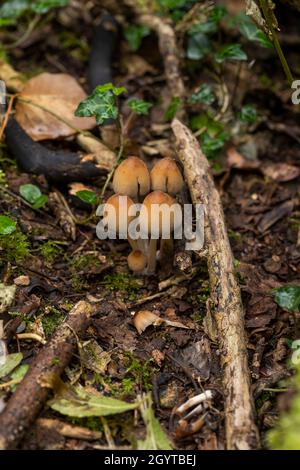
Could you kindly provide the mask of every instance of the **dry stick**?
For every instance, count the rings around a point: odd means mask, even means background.
[[[28,372],[7,404],[4,410],[0,416],[0,450],[15,448],[21,440],[29,427],[35,420],[47,399],[49,389],[43,386],[43,379],[50,375],[60,376],[66,366],[69,362],[76,347],[76,338],[74,332],[78,335],[82,334],[88,325],[91,308],[90,304],[84,301],[79,301],[69,313],[66,319],[59,327],[51,339],[36,356]]]
[[[159,17],[154,14],[147,14],[147,8],[140,6],[138,1],[134,0],[124,0],[124,3],[128,6],[132,8],[137,17],[139,23],[155,31],[159,40],[159,48],[163,59],[167,84],[172,97],[176,97],[183,100],[185,97],[185,87],[181,76],[179,59],[178,54],[178,47],[176,43],[176,39],[174,30],[169,22],[166,18]],[[176,116],[180,119],[184,120],[185,114],[184,106],[180,106],[177,112]]]
[[[205,239],[207,251],[207,259],[211,290],[211,299],[221,355],[221,360],[223,371],[223,383],[225,394],[225,420],[227,449],[243,449],[258,448],[258,435],[254,420],[253,403],[250,388],[250,377],[248,367],[246,343],[243,319],[244,315],[240,291],[234,271],[233,257],[226,229],[223,210],[219,195],[215,186],[208,161],[202,152],[198,142],[189,129],[175,118],[172,124],[172,128],[175,138],[178,155],[183,164],[186,179],[191,195],[193,204],[203,204],[205,209]]]

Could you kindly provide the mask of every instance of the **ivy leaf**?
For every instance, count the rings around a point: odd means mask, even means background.
[[[247,60],[247,55],[242,49],[240,44],[231,44],[223,47],[216,53],[215,58],[216,62],[221,63],[228,59],[232,60],[241,61]]]
[[[88,117],[95,116],[97,125],[103,124],[106,120],[111,119],[115,120],[118,116],[118,109],[115,97],[120,95],[125,91],[125,87],[115,87],[111,82],[106,84],[97,86],[90,96],[89,96],[79,104],[75,112],[75,116],[80,117]]]
[[[238,27],[240,33],[250,41],[260,43],[261,46],[268,48],[273,48],[273,43],[264,32],[260,30],[254,22],[244,13],[240,13],[240,14],[236,16],[233,20],[232,24]]]
[[[84,202],[89,204],[94,205],[97,203],[98,199],[97,195],[95,192],[87,190],[81,190],[76,193],[76,195],[77,197]]]
[[[198,32],[209,34],[213,33],[217,31],[218,24],[223,18],[227,13],[227,10],[225,6],[216,6],[211,13],[208,18],[207,21],[199,23],[194,23],[188,31],[189,34],[194,34]]]
[[[207,157],[209,159],[213,159],[217,156],[220,151],[224,146],[225,143],[228,138],[228,133],[224,131],[213,137],[207,132],[204,133],[201,137],[201,147],[204,153]]]
[[[150,34],[150,30],[148,27],[141,25],[130,25],[125,29],[124,33],[125,37],[127,40],[132,51],[137,51],[141,45],[142,39]]]
[[[243,106],[239,114],[239,119],[243,122],[249,123],[253,123],[256,122],[257,118],[257,112],[255,107],[251,105],[247,105]]]
[[[275,300],[278,305],[284,309],[289,311],[296,312],[300,311],[300,286],[292,285],[290,286],[285,286],[272,290],[275,294]]]
[[[42,194],[40,190],[36,185],[30,184],[25,184],[20,186],[19,191],[21,195],[25,200],[31,204],[34,209],[38,209],[42,207],[46,204],[48,200],[47,196]]]
[[[100,93],[106,93],[104,92],[110,91],[116,96],[118,96],[127,91],[125,87],[116,87],[111,83],[110,82],[105,84],[96,86],[96,90]]]
[[[197,104],[199,103],[208,105],[212,104],[215,100],[215,97],[213,92],[211,86],[207,84],[204,84],[200,86],[199,90],[192,94],[189,100],[189,102],[193,104]]]
[[[201,59],[210,51],[211,45],[210,41],[206,35],[200,32],[189,37],[187,47],[187,57],[192,60],[199,60]]]
[[[139,115],[146,115],[148,114],[150,109],[153,105],[153,104],[140,99],[132,99],[128,101],[128,106]]]
[[[173,120],[179,108],[182,103],[182,100],[178,97],[172,97],[171,103],[169,105],[165,113],[164,117],[165,121],[167,121],[169,122]]]
[[[65,385],[65,387],[48,403],[52,409],[64,415],[75,417],[105,416],[122,413],[137,408],[139,404],[138,402],[130,403],[113,398],[101,395],[97,392],[79,386],[75,388]]]
[[[15,231],[16,229],[16,222],[9,217],[4,215],[0,215],[0,235],[9,235]]]
[[[4,363],[0,362],[0,378],[4,377],[10,374],[19,364],[22,360],[23,358],[23,354],[21,353],[14,353],[8,355],[4,358],[5,362]],[[2,362],[2,357],[1,360]]]

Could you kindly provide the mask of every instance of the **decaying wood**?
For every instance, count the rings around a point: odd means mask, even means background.
[[[185,97],[185,86],[180,71],[180,66],[178,54],[179,49],[176,43],[175,33],[168,19],[160,17],[150,13],[148,7],[142,7],[137,0],[124,0],[124,4],[132,8],[137,17],[137,21],[141,24],[155,31],[159,40],[159,48],[163,59],[167,84],[171,95],[182,99]],[[184,119],[185,112],[183,106],[178,109],[176,116],[180,119]]]
[[[66,366],[69,362],[76,347],[76,335],[81,335],[85,330],[88,325],[91,308],[90,304],[84,301],[79,301],[69,313],[66,319],[58,328],[49,342],[45,345],[41,351],[35,358],[30,368],[22,382],[18,386],[16,391],[11,397],[4,410],[0,415],[0,449],[12,449],[16,447],[29,427],[35,420],[47,399],[49,389],[45,387],[44,381],[47,376],[51,375],[60,376]]]
[[[221,201],[213,180],[209,164],[196,139],[188,128],[175,118],[172,124],[178,155],[184,167],[185,176],[191,195],[193,204],[204,204],[205,222],[204,232],[211,291],[212,312],[216,327],[221,356],[221,363],[223,370],[223,381],[225,396],[225,409],[226,441],[227,449],[249,449],[258,447],[258,437],[254,419],[253,403],[250,388],[250,376],[248,368],[247,353],[244,326],[244,314],[240,291],[234,270],[233,257],[226,229]]]

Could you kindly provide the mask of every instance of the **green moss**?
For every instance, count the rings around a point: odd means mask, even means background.
[[[43,257],[47,265],[51,265],[55,260],[57,257],[63,253],[63,250],[61,246],[60,247],[61,243],[54,241],[50,240],[46,242],[39,248],[39,250]]]
[[[78,291],[88,287],[88,283],[82,274],[90,274],[94,271],[101,267],[101,262],[96,254],[88,253],[90,254],[84,254],[78,255],[73,258],[67,258],[69,269],[71,273],[71,281],[73,289]]]
[[[0,236],[0,265],[6,262],[17,263],[17,264],[23,261],[29,255],[30,251],[29,252],[30,245],[27,236],[18,229],[10,235]]]
[[[53,333],[60,323],[64,320],[65,316],[62,312],[54,307],[51,307],[46,315],[42,317],[42,324],[46,337],[49,337]]]
[[[78,426],[85,427],[93,431],[103,432],[103,426],[100,417],[89,417],[83,418],[65,417],[72,425],[76,425]]]
[[[132,391],[135,384],[147,391],[152,391],[152,376],[156,370],[153,364],[153,359],[143,362],[138,358],[135,357],[130,351],[125,354],[125,364],[127,368],[126,372],[126,376],[123,380],[123,387],[125,379],[125,387],[131,387]]]
[[[120,292],[127,293],[129,300],[135,300],[140,289],[141,289],[141,285],[134,279],[126,273],[115,273],[111,274],[104,275],[104,280],[103,285],[104,283],[105,288],[111,291],[116,291]]]

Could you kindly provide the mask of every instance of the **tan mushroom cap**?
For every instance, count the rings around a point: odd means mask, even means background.
[[[182,175],[176,163],[173,159],[166,157],[157,162],[153,168],[150,173],[151,179],[151,186],[152,190],[158,190],[174,195],[178,193],[183,188],[184,182]]]
[[[123,195],[127,195],[133,198],[146,195],[150,190],[150,174],[146,165],[140,158],[134,156],[130,156],[119,165],[116,169],[114,174],[113,183],[113,188],[115,192]]]
[[[127,259],[129,268],[134,272],[140,272],[144,270],[147,264],[147,258],[144,253],[143,253],[139,250],[133,250],[129,255]]]
[[[164,226],[169,225],[172,232],[174,228],[175,218],[178,210],[180,210],[180,206],[173,197],[166,193],[161,191],[154,191],[147,195],[143,202],[141,209],[139,218],[140,222],[141,232],[150,234],[153,229],[158,231],[160,235]],[[166,206],[166,211],[162,210]]]
[[[117,234],[122,235],[125,237],[127,236],[128,226],[129,222],[135,218],[129,214],[130,207],[135,204],[132,199],[125,195],[115,194],[106,201],[103,212],[103,217],[109,219],[109,222],[112,228],[116,230]]]

